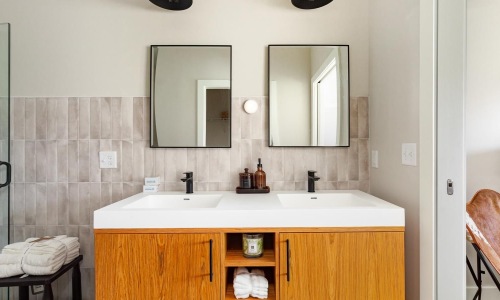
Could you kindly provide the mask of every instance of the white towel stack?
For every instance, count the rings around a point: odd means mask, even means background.
[[[250,275],[247,268],[241,267],[239,267],[235,269],[234,274],[233,284],[234,292],[235,297],[238,299],[248,298],[249,297],[252,290],[251,280]]]
[[[252,285],[251,297],[255,297],[261,299],[267,299],[268,297],[268,281],[265,277],[263,270],[257,269],[252,269],[251,273],[250,274]]]
[[[34,275],[48,275],[56,272],[65,264],[69,263],[79,255],[80,244],[77,237],[69,237],[62,235],[63,236],[39,238],[29,238],[24,242],[14,243],[4,247],[0,256],[0,278],[10,277],[23,274]]]
[[[234,275],[233,286],[234,290],[234,294],[237,299],[247,298],[251,296],[261,299],[268,299],[268,282],[264,275],[263,271],[259,269],[254,269],[249,273],[248,269],[243,267],[235,268]]]

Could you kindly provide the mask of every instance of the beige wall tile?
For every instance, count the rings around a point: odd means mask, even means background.
[[[68,182],[78,182],[79,178],[79,145],[78,141],[73,140],[69,140],[68,143]]]
[[[111,103],[111,98],[107,97],[101,100],[101,109],[100,107],[101,115],[101,138],[104,139],[110,139],[112,136],[112,124]]]
[[[134,141],[133,146],[133,161],[126,163],[131,163],[133,167],[133,181],[138,182],[144,182],[144,144],[140,141]]]
[[[24,139],[25,137],[25,98],[14,98],[11,102],[12,108],[12,112],[11,117],[13,126],[12,131],[12,139]]]
[[[366,97],[362,97],[358,98],[358,137],[361,138],[368,138],[369,136],[369,122],[368,109],[369,111],[368,102],[368,98]]]
[[[121,125],[122,119],[121,114],[122,116],[121,105],[121,98],[118,98],[114,97],[116,98],[111,98],[111,130],[112,128],[111,137],[113,139],[121,139]]]
[[[56,116],[57,128],[57,139],[68,139],[68,111],[68,98],[58,98],[57,101],[57,112]]]
[[[341,182],[349,180],[348,179],[348,148],[337,148],[337,181]],[[340,186],[339,189],[341,189]]]
[[[369,162],[369,155],[370,151],[369,147],[369,143],[368,139],[358,139],[358,149],[359,171],[359,180],[368,180],[369,178],[369,169],[370,171]]]
[[[35,225],[36,223],[36,212],[37,208],[36,203],[36,184],[34,183],[26,183],[25,188],[25,222],[26,225]]]
[[[116,202],[123,199],[123,192],[122,183],[112,183],[111,186],[112,192],[111,199],[112,203]]]
[[[324,177],[326,182],[327,181],[336,182],[338,179],[337,158],[338,151],[336,148],[328,149],[327,148],[326,154],[326,158],[324,163],[326,168],[326,176],[322,176]]]
[[[130,140],[133,138],[133,98],[127,97],[122,97],[120,103],[121,101],[121,139]]]
[[[47,188],[46,183],[37,183],[36,186],[36,210],[35,217],[36,215],[35,225],[40,226],[40,225],[45,226],[47,225]]]
[[[10,151],[11,156],[10,160],[12,164],[13,182],[25,182],[25,140],[15,140],[10,144],[12,145],[11,152]]]
[[[231,112],[231,137],[233,141],[241,139],[241,119],[242,109],[240,99],[239,97],[234,97],[232,98],[231,107],[232,105]]]
[[[101,140],[90,140],[89,143],[89,157],[90,169],[89,178],[90,182],[100,182],[101,180],[101,172],[99,159],[100,141]]]
[[[115,168],[111,169],[112,177],[112,182],[122,182],[122,163],[118,158],[122,157],[122,150],[121,148],[122,144],[120,140],[112,140],[111,145],[111,149],[112,151],[116,151],[117,155],[117,168]]]
[[[90,98],[78,98],[79,106],[79,131],[78,135],[79,139],[89,139],[90,135]]]
[[[358,136],[358,98],[350,98],[350,137],[353,138],[357,138]]]
[[[35,142],[36,154],[36,181],[39,182],[46,182],[47,178],[46,166],[47,164],[46,145],[46,141],[37,141]]]
[[[36,99],[34,98],[26,98],[25,101],[25,138],[28,140],[34,140],[36,137]]]
[[[78,145],[78,181],[81,182],[89,182],[90,172],[89,146],[89,141],[87,140],[79,140]]]
[[[146,140],[150,140],[150,99],[149,97],[147,98],[143,98],[144,100],[144,139]]]
[[[139,141],[142,146],[144,150],[144,177],[151,177],[156,176],[155,167],[155,152],[156,150],[149,147],[146,141]]]
[[[122,180],[125,182],[132,182],[133,180],[133,163],[134,159],[133,154],[133,143],[130,141],[122,141],[122,153],[121,157],[122,175]]]
[[[95,98],[90,98],[90,139],[100,139],[101,137],[101,99],[103,98],[99,98],[93,97]]]
[[[78,224],[81,225],[90,225],[90,183],[85,182],[81,182],[80,184],[79,182],[79,197],[78,201],[79,207],[79,220]]]
[[[209,165],[209,161],[210,157],[209,151],[198,149],[197,148],[195,152],[196,154],[196,168],[195,181],[199,182],[203,182],[210,181]]]
[[[57,186],[57,205],[58,221],[58,225],[69,225],[69,205],[68,184],[66,183],[58,183]]]
[[[350,142],[350,146],[348,149],[348,180],[350,181],[359,179],[359,170],[358,149],[358,139],[351,139]]]
[[[73,97],[68,99],[68,139],[72,140],[76,140],[79,136],[78,132],[79,128],[79,105],[78,98]]]
[[[55,140],[51,140],[46,142],[46,166],[47,182],[57,182],[57,141]]]
[[[60,182],[68,182],[68,140],[58,140],[57,143],[57,181]]]
[[[57,117],[58,113],[57,106],[58,98],[48,98],[46,103],[47,107],[47,139],[49,140],[53,140],[57,139]]]
[[[101,194],[100,207],[103,207],[108,205],[112,203],[112,187],[111,183],[101,183]]]
[[[101,182],[111,182],[112,180],[112,173],[113,169],[101,169]],[[112,141],[108,139],[106,140],[101,139],[100,142],[100,151],[111,151],[112,149]],[[121,156],[117,156],[118,161],[119,160]]]
[[[160,177],[160,181],[163,182],[165,181],[165,150],[163,149],[155,149],[154,153],[155,157],[155,176],[159,176]],[[148,146],[148,142],[146,140],[146,146]]]
[[[79,184],[77,183],[69,183],[68,188],[69,210],[69,225],[78,225],[80,224],[79,199]]]
[[[52,183],[47,183],[46,190],[47,215],[47,225],[58,225],[59,221],[58,220],[58,195],[57,197],[58,191],[58,184],[54,182]]]
[[[12,221],[14,225],[25,225],[26,216],[25,215],[25,183],[14,183],[12,185],[11,204],[13,208],[12,211]]]
[[[47,137],[47,99],[45,98],[37,98],[36,101],[36,139],[41,140],[46,139]]]
[[[133,139],[136,140],[140,140],[144,139],[144,128],[145,124],[144,115],[144,99],[141,97],[136,97],[134,98],[133,99]]]

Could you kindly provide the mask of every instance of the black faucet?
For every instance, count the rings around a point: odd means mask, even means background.
[[[316,171],[313,171],[309,170],[308,173],[308,192],[315,192],[315,181],[317,181],[321,178],[316,176],[315,175]]]
[[[184,172],[183,174],[187,175],[183,178],[181,178],[181,181],[186,183],[186,193],[189,194],[193,193],[193,172],[189,171],[190,172]]]

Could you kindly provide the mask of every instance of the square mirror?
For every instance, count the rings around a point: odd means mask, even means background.
[[[282,147],[315,147],[328,146],[345,147],[349,146],[349,45],[270,45],[268,49],[269,107],[269,146]]]
[[[231,46],[217,46],[151,45],[151,72],[150,76],[151,88],[150,92],[151,102],[151,147],[180,148],[231,148]]]

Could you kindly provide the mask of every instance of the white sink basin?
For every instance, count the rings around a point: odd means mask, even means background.
[[[150,195],[136,200],[123,206],[124,209],[182,209],[205,208],[215,208],[219,203],[222,197],[222,194],[180,194],[178,195]]]
[[[369,201],[359,197],[351,193],[311,193],[307,194],[277,194],[279,200],[284,207],[289,208],[313,209],[324,208],[334,208],[357,207],[371,207],[375,205]]]

